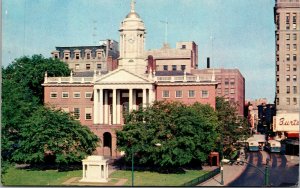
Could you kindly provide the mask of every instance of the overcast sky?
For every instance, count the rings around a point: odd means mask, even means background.
[[[160,49],[165,39],[165,26],[161,21],[168,20],[168,43],[174,48],[177,41],[194,41],[198,44],[199,52],[199,68],[205,68],[206,62],[206,57],[213,56],[211,67],[220,68],[238,68],[246,79],[246,99],[267,98],[270,103],[274,102],[275,84],[275,45],[273,11],[275,0],[137,0],[136,11],[144,21],[147,30],[146,49]],[[113,39],[119,42],[119,35],[118,30],[121,22],[130,11],[130,0],[2,0],[3,47],[2,52],[2,65],[6,66],[15,59],[23,55],[30,56],[34,54],[41,54],[48,58],[56,46],[67,46],[94,45],[98,40]],[[212,46],[211,35],[214,39]]]

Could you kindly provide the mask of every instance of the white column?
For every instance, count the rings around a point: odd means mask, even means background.
[[[143,95],[142,104],[143,102],[142,106],[145,107],[146,107],[146,102],[147,104],[146,97],[146,89],[143,89]]]
[[[155,98],[155,95],[151,86],[149,89],[149,105],[150,105],[154,102]]]
[[[108,124],[109,113],[108,108],[108,90],[105,90],[104,93],[104,124]]]
[[[99,99],[100,97],[99,101],[100,115],[99,123],[102,124],[104,123],[103,118],[104,111],[103,104],[103,89],[100,89],[99,94]]]
[[[133,106],[132,102],[133,90],[134,89],[129,89],[129,112],[132,111],[132,106]]]
[[[136,110],[137,109],[136,102],[136,93],[137,93],[135,89],[133,91],[133,110]]]
[[[120,118],[121,120],[120,115],[121,112],[120,111],[120,105],[121,101],[120,100],[121,96],[120,98],[121,90],[117,90],[117,107],[116,111],[117,119],[116,123],[119,124],[120,124]]]
[[[94,118],[94,124],[98,124],[99,120],[98,122],[99,117],[98,119],[99,115],[98,106],[98,94],[99,96],[98,91],[98,89],[94,89],[94,115],[93,113],[94,117],[93,120]]]
[[[116,93],[116,89],[113,89],[113,97],[112,95],[113,102],[112,106],[113,110],[112,117],[113,115],[113,122],[112,123],[113,125],[116,124],[116,111],[117,113],[116,109],[117,105],[116,103],[117,99],[116,101],[117,98]]]

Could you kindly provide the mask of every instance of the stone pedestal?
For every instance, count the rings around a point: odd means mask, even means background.
[[[82,182],[97,182],[95,183],[102,182],[108,182],[108,160],[105,160],[103,156],[100,156],[92,155],[83,160],[82,159],[83,171],[83,178],[79,181]]]

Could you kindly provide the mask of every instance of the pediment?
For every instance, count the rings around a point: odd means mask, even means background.
[[[119,83],[151,83],[153,82],[144,77],[133,73],[127,70],[123,69],[118,69],[114,71],[105,75],[97,80],[96,81],[95,83],[103,83],[107,84],[112,83],[110,84]]]

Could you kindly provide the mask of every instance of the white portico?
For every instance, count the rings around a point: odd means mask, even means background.
[[[120,125],[124,124],[123,116],[122,114],[126,111],[137,110],[140,105],[144,107],[148,104],[151,104],[155,99],[154,81],[139,75],[135,74],[124,69],[118,69],[102,77],[95,81],[94,88],[94,124],[115,125]]]

